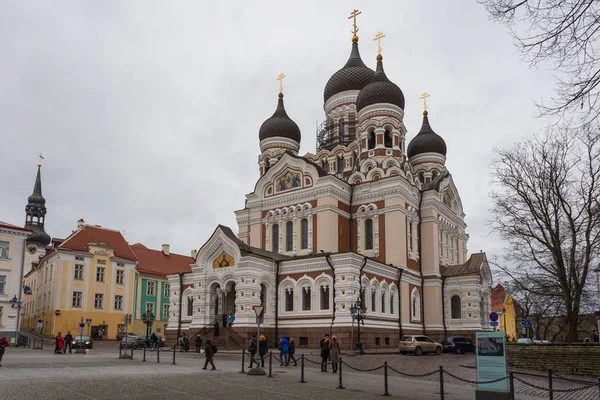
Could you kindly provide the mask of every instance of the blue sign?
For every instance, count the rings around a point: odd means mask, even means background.
[[[495,312],[491,312],[489,315],[489,317],[490,321],[494,322],[498,321],[499,315]]]
[[[522,319],[521,321],[521,325],[525,327],[525,326],[528,327],[532,327],[532,320],[528,320]]]
[[[79,326],[80,328],[84,328],[85,326],[85,322],[84,324],[83,322],[79,324]]]
[[[492,321],[491,323],[490,321],[490,326],[494,326],[494,327],[499,325],[500,324],[496,321]]]
[[[37,323],[38,321],[38,324],[42,324],[43,322],[43,320],[42,319],[38,319]]]
[[[477,381],[490,381],[502,378],[506,378],[507,374],[506,369],[506,357],[505,334],[502,332],[476,332],[477,377]],[[478,390],[499,390],[508,391],[508,380],[504,379],[496,382],[485,384],[478,384]]]

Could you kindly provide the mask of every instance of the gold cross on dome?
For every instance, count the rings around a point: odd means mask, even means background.
[[[282,82],[285,77],[286,79],[286,75],[282,73],[281,72],[276,80],[279,81],[279,87],[280,93],[282,93],[283,85],[282,87]]]
[[[373,40],[373,41],[377,40],[378,46],[377,50],[378,54],[381,54],[382,49],[380,44],[380,40],[385,37],[385,34],[378,32],[376,36]]]
[[[352,39],[357,41],[358,40],[357,33],[359,29],[356,24],[356,17],[362,13],[359,10],[355,9],[354,9],[348,19],[353,19],[353,29],[352,34],[353,32],[353,37]]]
[[[425,111],[427,108],[427,101],[426,99],[431,96],[429,93],[425,92],[421,95],[420,100],[421,98],[424,102],[424,104],[423,106]]]
[[[41,152],[39,155],[39,157],[38,166],[42,166],[42,161],[44,158]]]

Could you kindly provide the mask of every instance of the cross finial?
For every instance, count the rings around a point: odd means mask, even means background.
[[[41,167],[42,165],[42,161],[44,158],[41,152],[39,155],[39,157],[38,166]]]
[[[286,79],[286,75],[282,73],[281,72],[276,80],[279,81],[279,86],[280,94],[282,94],[282,88],[283,90],[282,82],[285,77]]]
[[[377,49],[378,55],[380,55],[382,50],[382,48],[380,44],[380,40],[385,37],[385,34],[378,32],[373,41],[377,40],[378,47]]]
[[[362,13],[359,10],[355,9],[354,9],[348,19],[353,19],[353,29],[352,33],[353,33],[352,41],[354,42],[358,42],[358,38],[357,33],[359,30],[356,23],[356,17]]]
[[[420,100],[421,98],[424,102],[423,109],[424,107],[424,113],[427,112],[427,98],[430,97],[430,94],[426,92],[425,92],[421,95]]]

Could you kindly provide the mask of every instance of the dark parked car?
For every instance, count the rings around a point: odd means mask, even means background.
[[[468,338],[464,337],[450,337],[442,341],[443,349],[443,353],[450,353],[463,354],[467,352],[475,353],[475,345],[473,341]]]
[[[72,346],[75,349],[79,348],[92,349],[93,347],[93,340],[88,336],[80,336],[78,335],[73,337]]]
[[[135,349],[142,349],[147,346],[147,349],[151,347],[149,343],[147,344],[147,336],[138,336],[135,338],[125,337],[121,340],[120,344],[121,348],[129,348],[133,347]],[[158,343],[159,347],[163,347],[166,340],[159,335],[157,335],[159,340]],[[150,339],[148,336],[148,343]]]

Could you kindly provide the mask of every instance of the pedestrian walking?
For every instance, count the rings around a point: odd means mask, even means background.
[[[1,337],[3,338],[0,338],[0,367],[2,366],[1,363],[5,352],[5,348],[10,346],[9,345],[9,344],[5,337]]]
[[[158,337],[155,332],[153,332],[150,339],[151,349],[152,351],[157,350],[158,342]]]
[[[268,352],[268,346],[266,338],[263,334],[262,336],[261,334],[258,346],[259,355],[260,357],[261,367],[264,367],[264,359],[265,359]]]
[[[283,335],[280,341],[279,348],[280,346],[280,366],[284,366],[282,365],[288,366],[289,364],[289,341],[285,334]]]
[[[339,357],[341,353],[341,348],[340,343],[335,335],[334,334],[331,338],[329,353],[329,358],[332,364],[332,372],[335,373],[337,372],[338,368]]]
[[[257,340],[256,335],[253,335],[249,342],[248,347],[248,351],[250,354],[250,366],[247,368],[251,369],[255,360],[255,356],[257,352],[258,348],[258,344]],[[258,360],[255,364],[259,365]]]
[[[184,338],[185,334],[183,334],[179,337],[178,341],[180,352],[183,352],[184,348]]]
[[[227,320],[227,321],[229,328],[231,328],[235,319],[233,312],[231,312],[228,317]]]
[[[295,357],[295,340],[294,338],[290,338],[289,347],[289,359],[294,361],[294,366],[297,366],[297,361]]]
[[[64,338],[64,345],[63,354],[65,354],[68,346],[69,352],[71,355],[72,353],[72,346],[73,338],[69,330],[68,332]]]
[[[322,359],[321,366],[321,372],[328,372],[327,370],[327,366],[329,358],[329,348],[330,350],[329,344],[330,346],[329,339],[329,334],[325,334],[324,338],[320,340],[321,358]]]
[[[55,354],[62,354],[62,350],[64,347],[64,340],[61,334],[61,332],[58,332],[58,334],[55,338]]]
[[[197,333],[195,340],[196,353],[201,353],[202,341],[202,339],[199,333]]]
[[[205,370],[207,369],[207,365],[210,363],[212,367],[211,370],[216,370],[216,368],[214,364],[213,359],[216,348],[216,346],[212,345],[211,341],[207,339],[205,347],[205,363],[203,368],[201,369]]]

